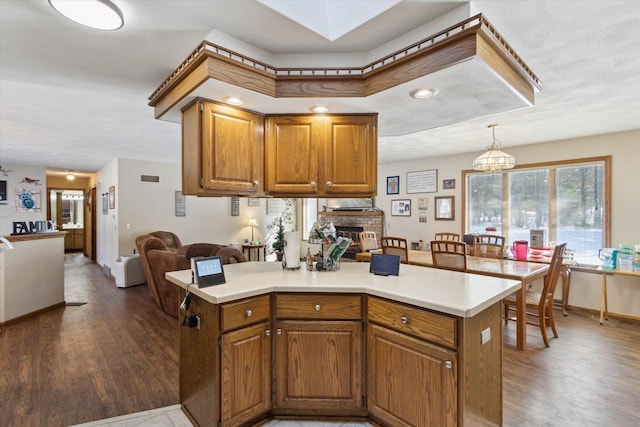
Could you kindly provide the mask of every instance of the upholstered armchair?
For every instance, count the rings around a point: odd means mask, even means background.
[[[176,285],[165,279],[165,272],[191,269],[191,257],[208,256],[220,256],[224,264],[244,262],[247,260],[240,250],[227,246],[208,243],[197,243],[179,246],[174,249],[167,246],[166,239],[155,236],[158,232],[136,237],[136,242],[144,272],[151,295],[163,312],[175,317],[179,316],[179,290]],[[172,242],[180,242],[177,236]],[[166,233],[165,237],[174,233]]]

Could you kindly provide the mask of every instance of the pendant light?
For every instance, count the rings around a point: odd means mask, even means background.
[[[116,30],[122,28],[124,24],[123,14],[119,8],[109,0],[49,0],[49,4],[58,12],[62,15],[78,23],[92,28],[104,30]]]
[[[515,165],[515,158],[499,149],[500,147],[499,141],[496,140],[495,135],[495,128],[499,125],[495,124],[491,124],[487,126],[492,129],[493,140],[492,141],[492,145],[488,147],[488,151],[475,159],[473,163],[473,169],[479,171],[495,173],[501,172],[503,170],[512,169]]]

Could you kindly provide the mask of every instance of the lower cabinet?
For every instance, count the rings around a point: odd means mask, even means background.
[[[370,325],[368,329],[367,364],[368,409],[370,414],[387,425],[394,426],[457,426],[457,421],[457,374],[457,356],[454,352],[439,348],[428,343],[377,325]]]
[[[221,338],[221,418],[222,426],[232,426],[239,425],[255,418],[262,414],[268,413],[271,408],[271,332],[268,323],[264,322],[259,324],[224,334]]]
[[[358,321],[278,321],[276,325],[275,362],[275,389],[274,410],[280,409],[324,411],[331,414],[362,409],[362,323]]]
[[[318,415],[363,415],[363,342],[362,297],[358,295],[340,295],[276,294],[276,309],[274,366],[275,382],[273,414],[312,413]]]

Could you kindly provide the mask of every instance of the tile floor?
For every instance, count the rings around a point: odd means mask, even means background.
[[[71,427],[193,427],[191,423],[181,410],[179,405],[172,406],[146,411],[77,425]],[[307,421],[273,420],[264,425],[264,427],[370,427],[371,425],[366,422],[329,422]]]

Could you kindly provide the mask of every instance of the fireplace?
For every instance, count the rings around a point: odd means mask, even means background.
[[[337,225],[339,226],[335,226],[336,232],[337,237],[343,237],[351,239],[352,242],[343,255],[342,258],[352,259],[355,260],[357,253],[361,251],[359,243],[359,233],[365,230],[363,227],[355,226],[341,226]]]
[[[351,238],[354,243],[348,249],[342,257],[346,259],[355,259],[356,254],[361,251],[359,240],[359,231],[372,231],[376,233],[378,241],[378,247],[380,247],[380,239],[383,235],[383,211],[374,210],[372,211],[325,211],[319,212],[319,221],[324,224],[330,221],[333,223],[338,235],[343,235],[348,238]],[[342,230],[342,234],[338,231]]]

